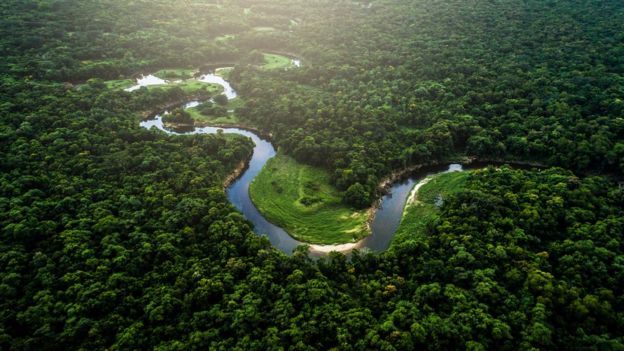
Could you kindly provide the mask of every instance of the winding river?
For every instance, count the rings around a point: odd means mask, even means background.
[[[163,124],[162,116],[170,112],[166,111],[152,118],[141,122],[141,126],[148,129],[156,128],[170,134],[180,135],[189,134],[213,134],[220,130],[226,133],[242,135],[251,138],[255,145],[252,156],[247,169],[241,176],[226,189],[229,201],[253,224],[256,233],[267,236],[273,246],[290,255],[297,246],[305,244],[291,237],[285,230],[271,223],[262,216],[252,202],[249,193],[249,186],[251,182],[258,174],[268,160],[276,155],[276,150],[270,142],[247,130],[236,128],[196,127],[189,131],[182,132],[167,129]],[[371,250],[375,252],[381,252],[388,248],[400,223],[405,205],[412,189],[429,176],[437,173],[463,170],[462,165],[452,164],[440,167],[430,168],[402,181],[394,183],[386,194],[381,198],[379,207],[371,224],[371,235],[358,242],[339,245],[310,245],[311,255],[319,256],[334,251],[347,252],[355,248]],[[236,97],[236,93],[227,81],[215,74],[204,74],[198,80],[222,85],[226,96],[230,99]],[[199,105],[200,101],[190,101],[181,107],[190,108]]]

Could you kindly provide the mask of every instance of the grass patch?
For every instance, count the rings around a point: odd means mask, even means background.
[[[108,89],[115,90],[125,89],[135,85],[135,80],[131,79],[122,79],[118,80],[112,80],[106,81],[104,82]]]
[[[191,69],[179,68],[174,68],[172,69],[166,69],[160,70],[153,74],[155,76],[159,78],[167,80],[178,79],[188,79],[192,78],[196,70]]]
[[[233,113],[228,113],[222,116],[207,116],[202,114],[197,107],[193,107],[188,109],[187,110],[195,121],[205,124],[224,124],[237,125],[242,124],[241,120]],[[244,101],[238,97],[228,101],[228,104],[224,107],[228,110],[234,110],[237,108],[244,106]]]
[[[279,69],[288,68],[293,66],[292,60],[285,56],[273,54],[264,53],[264,63],[261,68],[268,69]]]
[[[153,89],[158,88],[167,90],[175,87],[179,87],[187,93],[194,93],[200,90],[204,90],[213,95],[217,94],[223,91],[223,87],[217,84],[207,83],[194,80],[183,81],[183,82],[168,84],[146,86],[147,89]],[[130,79],[125,79],[123,80],[112,80],[104,82],[109,90],[118,90],[125,89],[135,85],[137,81]]]
[[[272,222],[282,227],[291,235],[297,239],[308,243],[323,244],[333,244],[354,242],[368,235],[366,224],[367,217],[365,211],[357,211],[342,203],[342,193],[331,185],[329,174],[324,170],[312,166],[304,165],[285,155],[280,153],[275,157],[268,161],[260,173],[253,181],[250,186],[250,195],[258,210]]]
[[[209,94],[214,95],[219,93],[223,91],[223,87],[221,85],[203,82],[195,80],[188,80],[179,83],[163,86],[160,87],[166,88],[179,87],[187,93],[193,93],[202,90],[207,91]]]
[[[428,223],[438,218],[439,214],[439,208],[447,197],[463,189],[468,178],[471,172],[466,171],[464,172],[458,172],[444,173],[434,176],[424,185],[419,189],[413,202],[406,204],[402,220],[397,230],[393,242],[399,243],[424,233]]]
[[[168,84],[154,85],[146,86],[147,89],[154,89],[156,88],[168,90],[177,87],[181,88],[184,91],[189,94],[198,92],[199,90],[203,90],[212,95],[220,94],[223,90],[223,86],[217,84],[202,82],[194,79],[190,79],[181,82]],[[103,82],[110,90],[117,90],[125,89],[135,85],[136,81],[132,79],[124,79],[122,80],[112,80]]]

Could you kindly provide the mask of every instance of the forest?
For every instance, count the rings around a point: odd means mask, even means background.
[[[617,0],[495,0],[491,1],[353,0],[4,0],[0,4],[0,350],[191,350],[489,350],[624,350],[624,3]],[[269,136],[281,155],[309,170],[313,190],[332,188],[343,197],[307,192],[303,199],[313,205],[321,196],[361,212],[380,198],[379,182],[395,172],[418,165],[438,165],[462,158],[495,164],[465,173],[450,191],[423,187],[428,202],[440,191],[445,199],[438,207],[410,208],[388,250],[378,253],[363,250],[312,257],[306,244],[289,254],[276,249],[230,201],[223,183],[255,152],[251,139],[233,134],[175,135],[139,126],[144,119],[197,98],[205,102],[188,110],[177,109],[166,118],[171,122],[237,125]],[[195,71],[210,71],[217,67],[232,67],[225,74],[240,97],[228,101],[216,86],[196,83],[123,90],[144,74],[156,73],[168,79],[192,79]]]

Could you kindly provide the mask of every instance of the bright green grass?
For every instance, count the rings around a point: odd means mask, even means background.
[[[394,242],[398,243],[416,236],[423,234],[426,228],[427,224],[439,217],[439,208],[436,202],[442,202],[451,195],[461,190],[465,185],[466,181],[471,173],[467,171],[465,172],[456,172],[439,174],[433,177],[424,185],[418,190],[415,201],[406,205],[401,223],[395,234]]]
[[[217,94],[223,91],[223,87],[217,84],[207,83],[191,79],[189,80],[173,84],[159,85],[153,85],[145,87],[148,89],[153,89],[157,88],[169,90],[175,87],[179,87],[187,93],[194,93],[200,90],[204,90],[213,95]],[[110,80],[104,82],[108,88],[114,90],[118,90],[128,88],[136,84],[135,80],[129,79],[125,79],[121,80]]]
[[[187,109],[187,110],[195,121],[205,124],[225,124],[238,125],[242,124],[239,118],[233,113],[227,113],[227,115],[221,116],[205,116],[199,112],[197,107]],[[228,101],[228,103],[225,108],[228,110],[234,110],[237,108],[244,106],[244,101],[238,97]]]
[[[154,85],[146,86],[147,89],[162,89],[167,90],[172,89],[177,87],[182,89],[185,92],[189,94],[195,93],[201,90],[205,91],[211,95],[217,94],[223,91],[223,87],[221,85],[209,83],[202,82],[195,80],[187,80],[179,83],[162,85]]]
[[[240,124],[240,121],[236,115],[232,113],[230,113],[224,116],[206,116],[200,113],[197,108],[191,108],[186,110],[189,112],[194,120],[202,124],[228,124],[235,125]]]
[[[187,79],[192,78],[196,70],[183,68],[173,68],[169,69],[164,69],[160,70],[153,74],[155,76],[162,79]]]
[[[278,69],[291,67],[293,65],[291,59],[287,57],[280,55],[264,53],[264,64],[261,66],[265,69]]]
[[[295,238],[304,242],[318,244],[334,244],[354,242],[369,234],[366,228],[367,215],[365,211],[357,211],[344,205],[341,200],[343,194],[330,184],[330,175],[325,171],[315,167],[304,165],[285,155],[280,153],[268,161],[260,173],[253,181],[250,186],[250,195],[258,210],[270,221],[282,227]]]
[[[179,87],[187,93],[192,93],[196,92],[200,90],[204,90],[213,95],[214,95],[223,91],[223,87],[221,85],[209,83],[202,82],[195,80],[188,80],[175,84],[167,85],[161,87],[166,88]]]
[[[125,89],[130,87],[134,85],[135,84],[135,80],[131,79],[121,79],[119,80],[111,80],[103,82],[106,84],[106,85],[108,89],[115,90]]]

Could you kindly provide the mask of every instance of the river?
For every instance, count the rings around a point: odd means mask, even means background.
[[[271,223],[262,216],[252,202],[249,193],[249,185],[262,169],[268,160],[276,155],[276,150],[270,142],[247,130],[236,128],[196,127],[191,130],[182,132],[168,129],[163,125],[162,116],[170,112],[166,111],[152,118],[141,122],[141,126],[148,129],[156,128],[170,134],[180,135],[189,134],[215,134],[219,129],[225,133],[242,135],[251,138],[255,145],[248,167],[243,174],[226,189],[228,199],[253,225],[256,233],[267,236],[273,246],[290,255],[297,246],[305,244],[291,237],[285,230]],[[454,171],[462,171],[463,167],[458,164],[450,164],[445,166],[430,168],[393,184],[387,193],[382,198],[371,225],[371,235],[356,243],[351,243],[340,245],[310,245],[311,253],[318,256],[334,251],[347,252],[355,248],[381,252],[388,248],[401,221],[405,205],[411,191],[420,181],[433,174]],[[201,75],[200,80],[223,85],[226,96],[230,99],[237,97],[235,90],[223,78],[214,74]],[[199,105],[200,101],[190,101],[181,107],[190,108]]]

